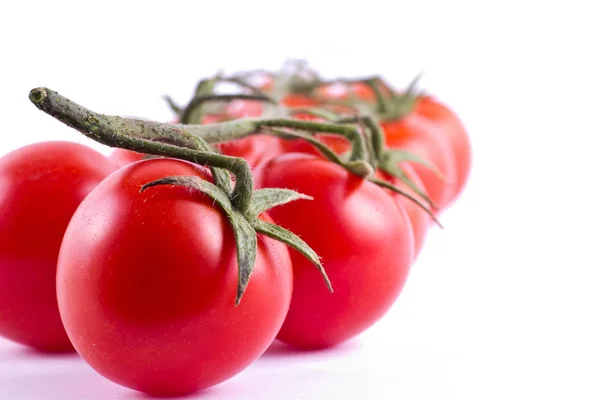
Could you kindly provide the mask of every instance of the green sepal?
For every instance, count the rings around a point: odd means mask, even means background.
[[[182,186],[188,188],[192,188],[212,198],[220,207],[225,213],[229,221],[234,234],[238,267],[238,283],[235,303],[238,306],[246,289],[255,264],[257,251],[257,243],[256,232],[252,226],[244,216],[234,209],[226,193],[221,189],[215,185],[197,176],[172,176],[156,180],[143,185],[140,192],[154,186],[163,185],[169,185]]]
[[[274,207],[298,200],[312,200],[312,197],[288,189],[270,188],[256,190],[254,193],[248,215],[250,221],[256,231],[274,239],[282,242],[298,251],[312,263],[315,265],[321,274],[327,286],[328,290],[332,291],[331,284],[317,254],[302,240],[292,232],[274,224],[269,223],[258,218],[261,213]]]
[[[387,114],[386,119],[397,119],[402,118],[409,114],[414,110],[417,100],[422,96],[422,92],[417,89],[418,84],[422,77],[423,73],[421,72],[414,77],[402,94],[395,95],[393,101],[393,110]]]
[[[169,96],[163,96],[164,99],[167,103],[169,107],[173,112],[175,114],[180,118],[182,110],[182,107],[176,104],[174,100]]]
[[[223,190],[226,194],[231,194],[233,190],[230,173],[227,170],[210,166],[210,169],[216,186]],[[190,133],[184,129],[186,135],[192,138],[197,150],[205,152],[216,153],[216,151],[211,145],[201,138]]]
[[[253,218],[257,218],[262,213],[274,207],[288,203],[292,201],[303,199],[306,200],[310,200],[314,199],[310,196],[305,195],[289,189],[271,188],[257,189],[253,194],[252,201],[248,213]]]

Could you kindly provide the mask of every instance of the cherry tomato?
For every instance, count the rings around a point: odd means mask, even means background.
[[[419,176],[431,200],[441,209],[447,206],[456,192],[456,167],[451,148],[439,138],[444,134],[439,126],[418,114],[412,113],[398,120],[381,122],[381,126],[385,132],[387,145],[392,148],[398,148],[413,153],[429,163],[438,170],[438,174],[427,166],[416,162],[408,162]]]
[[[62,351],[73,350],[60,318],[56,297],[56,264],[63,235],[72,216],[79,204],[92,189],[114,169],[103,155],[86,146],[75,143],[58,141],[37,143],[20,148],[0,158],[0,262],[0,335],[14,341],[44,351]]]
[[[413,235],[409,220],[396,195],[370,182],[351,174],[339,165],[309,154],[291,153],[274,158],[264,165],[257,180],[264,186],[294,189],[313,197],[311,202],[297,202],[273,209],[268,212],[278,224],[293,231],[319,254],[333,286],[334,293],[328,292],[320,275],[311,264],[296,252],[291,252],[294,275],[294,289],[291,306],[278,338],[292,345],[307,348],[319,348],[334,345],[356,336],[377,321],[392,305],[404,285],[413,257]]]
[[[452,198],[456,198],[463,190],[467,182],[471,167],[471,145],[469,137],[464,126],[456,114],[450,108],[431,96],[421,96],[418,101],[414,112],[423,116],[443,127],[443,134],[439,140],[446,140],[452,148],[456,165],[456,178],[455,191]]]
[[[208,170],[183,161],[164,158],[141,161],[118,170],[101,183],[83,202],[71,220],[62,245],[58,264],[57,287],[59,307],[67,332],[79,354],[100,374],[121,385],[157,396],[182,395],[219,383],[237,374],[262,354],[275,337],[284,319],[290,303],[292,287],[291,261],[286,246],[265,236],[259,236],[255,268],[240,304],[235,306],[238,272],[233,232],[225,215],[207,196],[187,188],[171,186],[156,186],[139,193],[143,184],[168,176],[185,175],[211,180]]]

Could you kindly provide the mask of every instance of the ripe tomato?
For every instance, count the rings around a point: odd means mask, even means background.
[[[294,289],[291,306],[278,338],[292,345],[309,348],[319,348],[337,344],[362,332],[382,317],[398,296],[405,282],[413,257],[413,234],[407,215],[394,194],[370,182],[353,175],[337,164],[308,154],[290,153],[271,159],[261,170],[258,179],[263,186],[294,189],[313,197],[311,202],[297,202],[273,209],[268,212],[278,224],[293,231],[319,254],[332,284],[334,293],[328,292],[320,275],[311,264],[295,251],[291,253],[294,270]]]
[[[441,209],[448,205],[456,192],[456,167],[451,148],[439,138],[444,134],[440,127],[419,114],[411,113],[399,120],[383,121],[381,125],[385,133],[387,145],[392,148],[399,148],[415,154],[431,164],[441,173],[442,178],[428,167],[416,162],[408,162],[419,176],[431,200]]]
[[[262,354],[275,337],[284,319],[290,303],[292,287],[291,261],[286,246],[265,236],[259,236],[255,269],[240,304],[235,306],[238,272],[233,232],[225,215],[207,196],[183,187],[157,186],[140,193],[143,184],[168,176],[185,175],[211,180],[208,170],[184,161],[164,158],[141,161],[118,170],[101,183],[83,202],[71,220],[62,245],[58,264],[57,287],[59,307],[67,332],[79,354],[97,371],[109,379],[124,386],[154,395],[181,395],[219,383],[237,374]]]
[[[0,335],[19,343],[45,351],[73,350],[60,318],[56,297],[56,265],[61,242],[69,221],[79,204],[92,189],[114,169],[103,155],[86,146],[75,143],[58,141],[37,143],[20,148],[0,158],[0,273]]]
[[[452,198],[456,198],[464,188],[470,172],[471,166],[471,145],[469,137],[464,126],[456,114],[449,108],[433,97],[429,96],[421,96],[416,104],[415,113],[422,115],[436,123],[443,128],[443,135],[439,139],[447,141],[452,149],[456,165],[456,178],[455,191]]]

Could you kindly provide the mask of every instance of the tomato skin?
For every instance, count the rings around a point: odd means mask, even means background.
[[[145,158],[145,154],[139,153],[125,149],[115,148],[108,157],[110,161],[114,164],[117,169],[134,162],[139,161]]]
[[[443,127],[443,137],[449,144],[452,149],[456,165],[456,180],[455,191],[453,194],[453,199],[457,198],[464,188],[468,179],[471,167],[471,145],[469,137],[464,126],[459,118],[448,106],[431,96],[421,96],[416,104],[415,113],[425,116],[425,117]]]
[[[303,139],[289,139],[287,140],[282,140],[282,145],[285,152],[293,153],[294,152],[311,154],[321,156],[321,152],[313,145]],[[348,140],[343,137],[329,134],[317,134],[316,138],[322,142],[337,154],[340,155],[350,150],[351,146]]]
[[[240,157],[244,158],[251,167],[255,167],[286,151],[283,144],[283,140],[277,137],[264,134],[259,135],[254,135],[243,138],[216,144],[215,148],[223,154],[231,156]]]
[[[417,114],[412,113],[400,119],[392,121],[383,121],[381,125],[386,136],[386,144],[391,148],[398,148],[412,153],[431,163],[442,175],[443,179],[428,167],[415,162],[407,162],[414,170],[420,178],[430,198],[440,210],[447,206],[456,192],[456,167],[452,151],[443,140],[439,140],[444,134],[441,129],[432,122]]]
[[[307,96],[298,94],[289,94],[283,98],[281,102],[284,106],[292,108],[309,107],[318,106],[318,101],[314,100]]]
[[[59,307],[67,332],[79,354],[100,374],[121,385],[157,396],[184,395],[221,382],[237,374],[262,354],[275,337],[288,309],[292,290],[291,262],[286,246],[266,237],[259,237],[255,269],[240,304],[235,306],[238,271],[233,233],[225,215],[214,206],[212,199],[183,187],[158,186],[139,193],[141,185],[166,176],[192,175],[211,180],[208,170],[183,161],[165,158],[140,161],[118,170],[101,183],[85,200],[74,215],[65,235],[58,263],[57,287]]]
[[[0,335],[19,343],[44,351],[53,352],[73,350],[60,318],[56,297],[56,265],[61,242],[69,221],[79,204],[92,189],[114,169],[103,155],[88,147],[77,143],[57,141],[37,143],[20,148],[0,158],[0,273]]]
[[[320,348],[335,345],[356,336],[377,321],[392,305],[404,285],[413,257],[413,242],[412,229],[405,212],[396,201],[395,196],[374,184],[349,173],[341,166],[308,154],[291,153],[272,159],[262,169],[258,180],[263,186],[293,189],[314,197],[312,201],[296,202],[272,209],[268,212],[278,224],[291,230],[308,243],[319,255],[335,292],[329,293],[318,271],[297,252],[291,252],[294,275],[294,288],[291,307],[277,338],[292,345],[307,348]]]
[[[411,200],[404,196],[399,196],[399,199],[409,218],[413,230],[414,238],[414,259],[417,258],[422,248],[429,229],[433,222],[432,217],[422,208]],[[400,168],[405,174],[423,193],[427,194],[426,189],[419,176],[411,166],[405,163],[401,163]],[[430,206],[412,189],[403,182],[395,179],[394,184],[399,188],[410,194],[420,201],[427,209],[431,210]]]

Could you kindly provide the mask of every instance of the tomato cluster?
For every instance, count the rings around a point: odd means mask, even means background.
[[[76,350],[96,371],[118,384],[157,396],[186,394],[222,382],[248,367],[276,339],[296,347],[318,349],[339,344],[368,329],[389,310],[401,292],[430,227],[463,190],[469,174],[471,149],[465,129],[453,111],[431,96],[397,92],[379,80],[346,82],[300,82],[290,78],[286,91],[273,90],[275,76],[246,99],[237,99],[177,109],[177,125],[119,119],[117,123],[103,124],[112,117],[97,115],[73,103],[61,110],[59,95],[47,89],[33,89],[29,98],[39,108],[102,143],[118,147],[108,158],[82,145],[68,142],[43,142],[17,149],[0,160],[0,335],[45,352]],[[218,100],[213,79],[199,85],[194,98]]]

